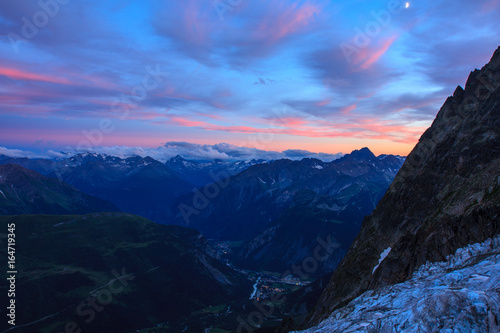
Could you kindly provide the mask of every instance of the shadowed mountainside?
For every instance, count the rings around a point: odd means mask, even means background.
[[[500,232],[500,47],[486,66],[471,73],[464,90],[459,86],[452,96],[447,99],[430,128],[423,134],[418,143],[407,159],[387,192],[371,215],[365,219],[359,234],[340,265],[334,273],[331,281],[310,317],[309,326],[317,324],[335,310],[342,307],[365,291],[405,281],[423,264],[443,260],[456,250],[469,244],[482,242]]]

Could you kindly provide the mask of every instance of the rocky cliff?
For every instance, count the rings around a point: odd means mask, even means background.
[[[500,47],[486,66],[471,73],[464,89],[458,87],[452,96],[447,99],[430,128],[423,134],[418,143],[407,159],[390,187],[371,215],[365,218],[360,232],[342,262],[334,273],[329,284],[307,322],[308,326],[315,325],[365,291],[406,281],[421,266],[427,262],[441,261],[458,249],[469,244],[482,242],[500,232]]]

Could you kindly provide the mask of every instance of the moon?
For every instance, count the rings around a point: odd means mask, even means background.
[[[405,8],[409,8],[410,7],[410,3],[408,2],[405,3]]]

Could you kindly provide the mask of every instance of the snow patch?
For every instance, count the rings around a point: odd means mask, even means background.
[[[314,168],[319,169],[320,170],[324,168],[320,165],[316,165],[311,168]]]
[[[374,268],[372,272],[372,274],[374,273],[381,263],[387,256],[390,252],[392,250],[391,247],[389,247],[383,251],[380,256],[379,262],[378,263]]]
[[[5,197],[3,198],[7,199],[4,193],[2,193],[4,192],[0,190],[0,193]]]
[[[264,182],[260,177],[257,178],[264,184],[266,184],[265,180]]]

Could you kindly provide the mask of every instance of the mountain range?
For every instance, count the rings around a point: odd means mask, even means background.
[[[200,230],[208,239],[239,241],[239,246],[234,247],[230,259],[243,267],[254,270],[269,270],[281,272],[311,255],[318,243],[318,239],[335,243],[335,252],[330,255],[329,259],[320,263],[312,276],[318,277],[331,271],[339,262],[359,230],[363,217],[369,214],[383,195],[404,161],[403,157],[387,155],[377,157],[367,147],[330,162],[325,162],[315,159],[304,159],[300,161],[281,160],[255,165],[234,176],[203,187],[193,193],[180,197],[170,210],[178,212],[173,222]]]
[[[56,178],[90,195],[112,202],[119,210],[143,216],[159,223],[168,223],[166,216],[170,215],[168,211],[169,205],[179,194],[191,191],[194,186],[180,179],[179,175],[164,164],[149,157],[144,158],[136,156],[124,159],[113,156],[86,153],[76,155],[66,159],[60,160],[30,159],[24,158],[0,158],[0,164],[12,163],[31,169],[49,177]]]
[[[498,48],[488,64],[470,74],[464,89],[459,86],[443,105],[431,127],[423,134],[418,143],[406,160],[392,184],[371,215],[364,219],[360,232],[337,269],[306,324],[310,326],[319,324],[335,311],[357,303],[361,294],[374,290],[381,297],[389,299],[387,287],[407,283],[423,265],[447,260],[457,249],[492,238],[500,233],[500,48]],[[453,297],[443,298],[431,304],[432,293],[428,293],[422,301],[430,305],[432,310],[421,314],[417,321],[422,324],[428,323],[427,331],[438,331],[448,315],[458,317],[454,327],[462,327],[459,318],[481,315],[475,307],[454,306]],[[479,320],[470,327],[471,331],[497,332],[488,322]],[[491,299],[500,297],[497,281],[489,291]],[[475,277],[491,284],[495,276],[490,274],[482,274]],[[464,265],[481,265],[480,258],[474,257]],[[377,306],[382,309],[390,305],[382,303]],[[413,332],[409,326],[400,332]],[[390,316],[378,324],[392,320]],[[420,293],[417,286],[413,293]],[[376,326],[374,330],[381,330],[381,326]],[[447,308],[453,307],[450,315]],[[495,318],[498,327],[498,314]],[[315,332],[322,332],[318,327]]]

